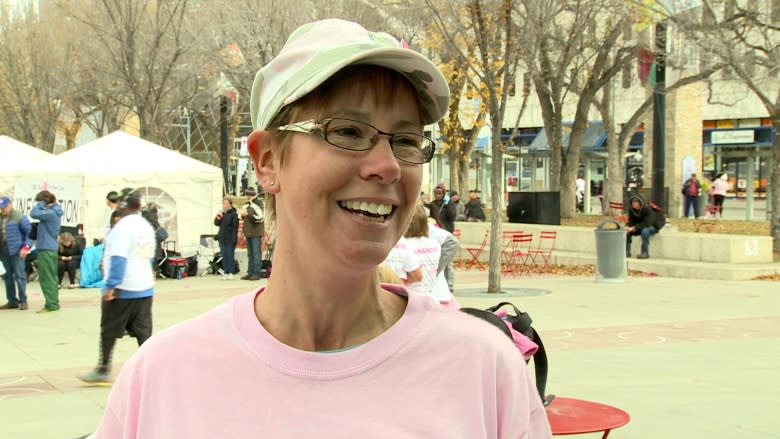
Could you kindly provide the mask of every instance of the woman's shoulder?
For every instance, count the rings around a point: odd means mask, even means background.
[[[451,343],[452,349],[459,349],[471,353],[478,352],[483,355],[493,352],[496,356],[503,357],[510,361],[516,361],[522,358],[518,350],[511,339],[499,329],[486,321],[458,310],[436,304],[430,308],[431,323],[438,329],[436,333],[437,343]]]

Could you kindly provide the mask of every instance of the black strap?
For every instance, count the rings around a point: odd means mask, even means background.
[[[537,389],[542,400],[547,402],[545,394],[548,375],[548,361],[545,348],[541,339],[538,333],[532,326],[532,320],[529,314],[519,310],[512,302],[501,302],[486,309],[494,314],[504,306],[510,306],[514,311],[514,315],[508,313],[507,317],[514,329],[531,339],[539,347],[533,356],[536,384]]]

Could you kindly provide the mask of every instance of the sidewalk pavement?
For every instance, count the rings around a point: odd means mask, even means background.
[[[655,277],[633,277],[620,284],[597,283],[590,277],[534,276],[502,279],[502,289],[522,295],[464,294],[487,286],[487,272],[457,271],[456,287],[461,305],[485,307],[507,298],[531,315],[547,347],[550,365],[548,393],[591,400],[618,406],[631,414],[631,423],[610,433],[613,438],[780,438],[777,410],[780,405],[780,292],[778,282],[689,280]],[[0,310],[0,414],[0,438],[75,438],[95,430],[110,388],[86,387],[74,375],[92,369],[98,356],[99,292],[94,289],[61,290],[62,311],[40,315],[34,313],[44,302],[37,283],[29,285],[30,311]],[[214,276],[158,281],[154,307],[155,332],[200,313],[263,282],[224,281]],[[136,350],[135,339],[124,338],[118,342],[114,358],[115,370]]]

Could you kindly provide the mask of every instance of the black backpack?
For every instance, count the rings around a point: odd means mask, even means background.
[[[648,201],[648,207],[654,212],[655,218],[653,225],[656,229],[660,231],[660,230],[666,223],[666,216],[662,207],[653,201]]]
[[[536,330],[532,327],[532,320],[530,315],[520,310],[513,304],[509,302],[501,302],[484,310],[475,308],[460,308],[461,311],[487,321],[495,326],[512,340],[512,335],[504,321],[511,325],[513,329],[528,337],[533,342],[538,345],[538,349],[533,356],[536,384],[538,392],[545,406],[551,402],[555,395],[545,395],[548,372],[548,362],[545,348],[539,335]],[[498,310],[505,306],[512,307],[505,317],[500,317],[496,314]]]

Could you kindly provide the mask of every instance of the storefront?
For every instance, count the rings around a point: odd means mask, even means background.
[[[705,128],[703,134],[703,172],[706,177],[713,178],[721,173],[726,172],[728,176],[729,186],[729,194],[740,197],[746,196],[748,192],[753,192],[756,197],[766,197],[770,172],[770,163],[774,141],[774,134],[771,126],[759,126],[761,127],[719,128]]]

